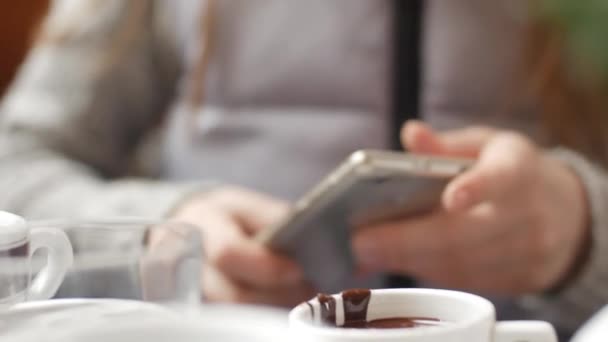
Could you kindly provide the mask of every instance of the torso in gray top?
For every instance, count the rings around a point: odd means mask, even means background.
[[[354,150],[362,148],[386,148],[388,144],[391,37],[391,1],[342,0],[326,1],[271,0],[259,1],[232,0],[218,2],[215,50],[206,79],[207,94],[204,107],[195,114],[179,103],[174,104],[164,147],[164,177],[178,179],[213,179],[242,185],[290,199],[300,196]],[[427,1],[427,24],[424,49],[423,117],[440,128],[464,126],[473,120],[510,127],[534,129],[533,119],[524,108],[517,108],[501,117],[496,114],[501,98],[507,91],[508,77],[517,66],[519,49],[519,26],[513,13],[480,0]],[[197,57],[198,46],[194,43],[199,35],[195,14],[200,13],[201,2],[184,0],[171,7],[177,17],[176,33],[186,74]],[[470,20],[484,17],[493,18],[486,20]]]

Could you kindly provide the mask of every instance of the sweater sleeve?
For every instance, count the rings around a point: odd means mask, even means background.
[[[551,151],[550,155],[573,169],[581,179],[585,188],[590,206],[591,242],[586,260],[575,273],[575,278],[568,282],[565,287],[553,293],[536,296],[532,296],[522,299],[522,304],[528,309],[539,314],[541,318],[549,320],[561,329],[565,330],[570,334],[577,329],[597,311],[608,303],[608,173],[576,153],[566,149],[559,148]]]
[[[120,215],[161,217],[183,196],[200,188],[202,184],[173,184],[146,179],[127,178],[130,163],[139,143],[153,129],[168,106],[176,86],[177,73],[176,60],[154,25],[152,2],[57,0],[52,5],[42,29],[51,34],[69,30],[69,36],[48,42],[39,42],[30,53],[0,108],[0,200],[0,208],[32,218],[108,216]],[[127,21],[135,24],[129,28],[123,26]],[[141,3],[148,7],[130,8]]]

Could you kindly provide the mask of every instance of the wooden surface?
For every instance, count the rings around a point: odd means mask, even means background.
[[[22,61],[33,39],[36,29],[48,6],[48,0],[30,0],[18,1],[0,0],[0,96],[2,95],[11,81],[18,67]]]

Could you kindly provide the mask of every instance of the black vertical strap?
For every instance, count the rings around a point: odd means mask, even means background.
[[[423,0],[393,0],[393,49],[392,72],[393,78],[392,101],[392,119],[390,123],[390,145],[392,149],[401,150],[400,129],[404,122],[410,119],[419,118],[419,108],[421,73],[421,51]]]
[[[393,61],[392,65],[393,77],[393,96],[392,119],[390,123],[390,137],[391,149],[402,150],[402,146],[400,138],[400,131],[404,122],[410,119],[419,118],[420,83],[421,77],[421,51],[423,7],[423,0],[393,0]],[[415,279],[400,275],[390,275],[387,280],[387,286],[393,288],[416,287]]]

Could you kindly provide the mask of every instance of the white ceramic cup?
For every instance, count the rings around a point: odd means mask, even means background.
[[[54,296],[73,260],[73,252],[68,238],[64,232],[58,229],[40,227],[29,229],[25,220],[19,216],[6,212],[0,211],[0,306],[6,306],[26,301],[43,300],[49,299]],[[46,263],[38,272],[32,262],[35,251],[46,250]],[[37,271],[36,275],[32,280],[32,274]]]
[[[595,314],[595,315],[578,330],[572,338],[570,342],[606,342],[608,335],[608,306],[606,306]]]
[[[385,318],[404,317],[420,317],[435,318],[446,323],[438,326],[403,329],[359,329],[324,326],[313,323],[319,321],[319,301],[315,299],[294,308],[289,315],[289,327],[292,338],[299,341],[335,342],[358,341],[371,341],[380,342],[389,341],[414,342],[557,342],[557,337],[553,328],[549,323],[538,321],[519,321],[497,322],[495,316],[495,309],[492,303],[481,297],[467,293],[455,291],[428,289],[385,289],[372,291],[367,314],[367,321]],[[336,318],[339,326],[344,321],[344,311],[342,304],[342,298],[339,294],[333,296],[336,301]]]

